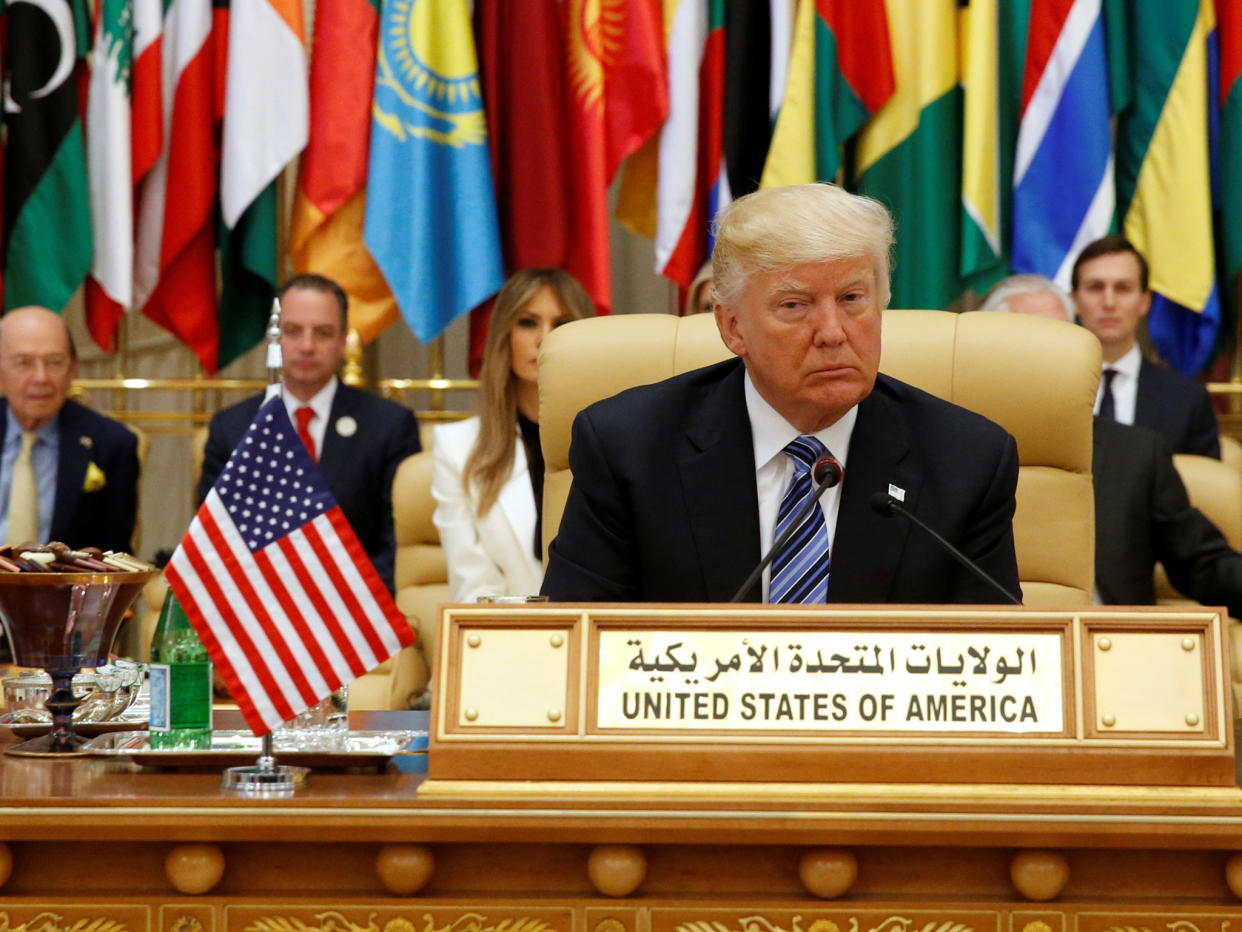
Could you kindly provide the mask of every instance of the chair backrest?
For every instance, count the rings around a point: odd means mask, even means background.
[[[893,310],[884,312],[881,371],[993,419],[1016,437],[1021,464],[1014,526],[1020,575],[1027,605],[1089,604],[1093,585],[1094,508],[1091,481],[1091,418],[1100,370],[1100,344],[1083,329],[1040,318],[1008,314]],[[711,314],[679,318],[667,315],[619,315],[574,322],[555,330],[542,344],[540,359],[540,423],[546,465],[543,525],[545,545],[555,536],[571,484],[568,457],[572,420],[583,407],[629,387],[652,382],[729,357]]]

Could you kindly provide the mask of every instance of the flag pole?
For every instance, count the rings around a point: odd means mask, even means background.
[[[253,766],[226,768],[222,778],[222,788],[239,795],[270,797],[291,797],[298,787],[307,784],[309,777],[309,768],[277,764],[274,755],[272,730],[270,728],[262,737],[261,754]],[[273,387],[281,383],[283,376],[283,363],[280,344],[280,300],[274,297],[266,335],[267,342],[266,367],[269,398]]]

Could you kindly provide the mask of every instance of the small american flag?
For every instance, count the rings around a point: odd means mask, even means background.
[[[292,426],[281,397],[266,400],[203,503],[167,567],[166,577],[252,730],[259,736],[309,707],[335,689],[374,668],[414,640],[412,629],[395,605]]]

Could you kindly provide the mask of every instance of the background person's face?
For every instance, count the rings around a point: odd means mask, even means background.
[[[24,429],[31,430],[41,427],[55,417],[63,405],[77,367],[72,357],[64,324],[56,315],[42,308],[17,309],[5,317],[0,329],[0,387],[16,420]]]
[[[339,304],[331,293],[292,287],[281,300],[280,335],[284,382],[289,391],[300,400],[307,401],[326,385],[344,359],[346,335],[341,325]]]
[[[538,354],[544,338],[566,318],[554,291],[545,285],[536,292],[514,322],[510,335],[511,370],[518,381],[530,385],[538,385]]]
[[[1116,359],[1134,345],[1138,328],[1150,307],[1151,293],[1143,290],[1140,283],[1141,269],[1137,258],[1127,251],[1099,256],[1084,263],[1079,268],[1078,285],[1073,294],[1080,322],[1099,339],[1106,352],[1113,351],[1107,358]]]

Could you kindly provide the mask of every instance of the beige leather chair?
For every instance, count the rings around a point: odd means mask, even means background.
[[[1019,315],[890,310],[884,313],[882,371],[996,420],[1017,438],[1021,465],[1014,525],[1020,576],[1027,605],[1059,606],[1090,603],[1093,586],[1094,507],[1091,481],[1092,411],[1101,366],[1099,344],[1088,332],[1053,321]],[[573,416],[586,405],[632,386],[652,382],[728,357],[712,316],[619,315],[574,322],[557,329],[543,342],[540,359],[541,436],[546,462],[543,526],[546,545],[555,536],[572,479],[567,463]]]
[[[1220,438],[1221,450],[1221,461],[1238,471],[1242,474],[1242,443],[1232,437],[1221,434]]]
[[[1187,490],[1191,503],[1208,517],[1217,527],[1234,550],[1242,550],[1242,474],[1232,466],[1210,458],[1186,454],[1174,455],[1174,464]],[[1242,629],[1237,620],[1230,619],[1231,668],[1235,698],[1235,707],[1242,707]],[[1171,606],[1196,604],[1174,588],[1168,578],[1163,566],[1156,565],[1155,584],[1158,604]]]

